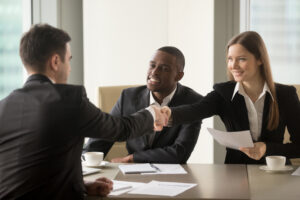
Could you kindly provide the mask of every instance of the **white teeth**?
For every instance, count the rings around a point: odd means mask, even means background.
[[[150,81],[155,82],[159,82],[159,80],[152,78],[150,78]]]

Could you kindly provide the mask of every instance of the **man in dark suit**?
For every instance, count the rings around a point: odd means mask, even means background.
[[[126,89],[122,92],[121,96],[111,112],[112,116],[127,116],[152,104],[160,106],[176,106],[194,103],[201,100],[202,96],[191,89],[178,83],[182,78],[184,74],[183,70],[185,65],[184,56],[180,50],[174,47],[166,46],[157,50],[149,65],[147,80],[147,86],[138,87]],[[195,122],[171,127],[166,127],[155,135],[147,135],[128,140],[126,144],[129,155],[122,158],[114,158],[111,162],[139,162],[162,163],[186,163],[193,150],[198,138],[200,127],[200,120]],[[83,151],[101,151],[106,154],[114,143],[101,139],[91,138],[88,142]]]
[[[89,102],[83,86],[66,85],[70,69],[71,52],[69,43],[70,39],[69,35],[62,30],[46,25],[35,25],[22,37],[20,45],[20,56],[29,76],[23,88],[14,91],[7,97],[0,102],[0,199],[84,199],[85,194],[106,196],[112,188],[112,182],[104,177],[92,182],[84,182],[82,177],[81,154],[84,137],[98,137],[115,140],[124,140],[153,130],[153,116],[159,121],[161,116],[150,108],[150,112],[145,110],[128,117],[118,118],[102,112]]]

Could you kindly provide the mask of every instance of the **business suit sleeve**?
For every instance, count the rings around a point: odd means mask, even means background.
[[[105,140],[101,138],[90,138],[84,148],[84,152],[93,151],[103,152],[105,157],[107,153],[108,153],[112,146],[113,146],[114,142],[110,140]],[[112,109],[111,114],[114,116],[119,117],[123,116],[121,114],[121,105],[123,93],[122,91],[121,97],[120,97],[117,102]]]
[[[172,123],[173,125],[180,124],[189,123],[197,121],[201,121],[203,119],[216,115],[220,113],[220,106],[222,105],[221,101],[223,101],[222,97],[215,91],[212,91],[203,98],[203,99],[196,103],[192,104],[175,107],[171,108],[172,114]]]
[[[172,145],[162,147],[158,148],[150,149],[143,151],[135,152],[133,155],[134,162],[139,162],[139,163],[143,162],[158,163],[186,163],[192,152],[197,141],[199,135],[200,127],[200,122],[199,121],[192,123],[179,126],[179,130],[178,136]],[[167,129],[166,132],[160,134],[169,134]]]
[[[115,117],[102,111],[89,102],[84,89],[82,86],[82,100],[80,103],[80,107],[78,125],[80,130],[80,134],[85,137],[92,137],[115,141],[124,141],[127,139],[140,136],[144,133],[153,130],[153,118],[150,112],[146,110],[142,110],[127,117]]]
[[[278,103],[280,112],[280,116],[282,120],[286,125],[290,134],[290,139],[292,143],[284,144],[281,142],[266,141],[267,150],[266,151],[266,155],[284,155],[289,158],[293,158],[300,157],[300,106],[299,99],[296,92],[296,88],[288,86],[284,88],[284,90],[278,93]],[[283,134],[282,137],[283,139]]]

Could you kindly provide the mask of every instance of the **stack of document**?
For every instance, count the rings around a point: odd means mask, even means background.
[[[129,174],[146,173],[152,173],[157,171],[158,170],[154,168],[148,163],[144,163],[146,164],[133,164],[123,165],[119,165],[119,169],[124,173],[122,174]]]
[[[187,174],[187,173],[181,165],[177,164],[152,164],[147,163],[143,164],[133,164],[119,165],[119,169],[124,173],[122,174],[144,174],[142,175],[149,174],[147,175],[154,174]]]

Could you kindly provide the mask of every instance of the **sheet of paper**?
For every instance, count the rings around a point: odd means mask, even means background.
[[[138,194],[151,195],[170,196],[175,196],[197,185],[197,184],[186,183],[174,182],[167,182],[151,181],[150,183],[146,184],[145,185],[132,190],[127,193],[130,194]]]
[[[184,169],[180,164],[150,164],[155,168],[157,169],[156,172],[150,173],[142,173],[142,175],[147,175],[164,174],[187,174],[187,173]]]
[[[129,192],[130,190],[137,189],[137,188],[142,186],[146,184],[147,183],[136,182],[120,181],[116,180],[112,180],[114,184],[113,185],[113,189],[109,195],[112,196],[116,196]]]
[[[82,172],[84,176],[87,175],[100,172],[102,170],[100,169],[94,168],[82,167]]]
[[[300,167],[299,167],[291,174],[295,176],[300,176]]]
[[[252,147],[254,146],[251,135],[249,130],[245,131],[227,132],[216,130],[211,128],[207,128],[210,133],[217,142],[220,143],[220,144],[233,149],[237,149],[237,150],[241,147]]]
[[[123,174],[128,174],[145,173],[151,173],[156,172],[156,169],[152,167],[149,163],[144,163],[146,164],[133,164],[119,165],[119,169],[121,170]]]

